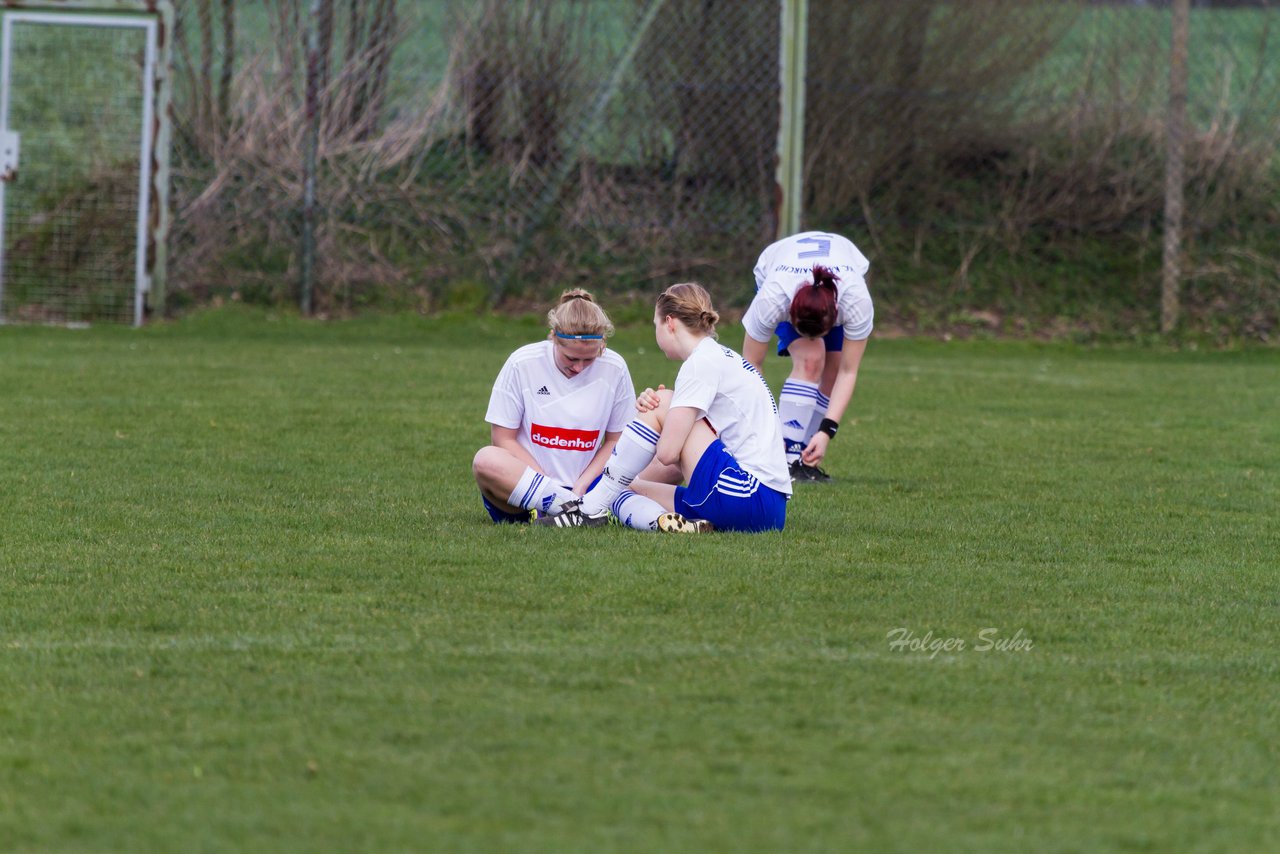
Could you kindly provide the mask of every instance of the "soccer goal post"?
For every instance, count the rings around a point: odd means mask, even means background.
[[[163,311],[169,222],[170,74],[174,8],[168,0],[6,0],[0,12],[0,321],[70,323],[101,321],[141,324],[148,313]]]

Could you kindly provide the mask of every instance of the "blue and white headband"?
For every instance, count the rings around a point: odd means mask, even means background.
[[[568,340],[604,340],[603,334],[568,334],[556,331],[554,334],[556,338]]]

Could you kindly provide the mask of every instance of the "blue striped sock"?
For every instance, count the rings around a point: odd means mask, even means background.
[[[623,490],[652,460],[655,454],[659,433],[637,418],[629,423],[622,432],[599,482],[583,498],[582,508],[584,512],[594,515],[608,508]]]
[[[783,384],[778,401],[778,409],[788,463],[798,459],[806,443],[808,429],[814,408],[820,395],[817,384],[789,378]]]
[[[657,531],[657,518],[666,511],[661,505],[649,498],[625,489],[612,504],[610,508],[616,518],[623,524],[634,529],[645,531]]]
[[[534,509],[546,512],[557,510],[561,504],[574,498],[570,488],[557,483],[527,466],[507,501],[510,505],[527,509]]]
[[[826,414],[830,401],[828,396],[819,393],[815,402],[814,409],[807,426],[804,441],[806,445],[816,433],[822,421]]]

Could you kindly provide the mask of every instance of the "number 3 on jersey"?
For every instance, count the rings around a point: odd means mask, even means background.
[[[798,240],[797,243],[802,244],[815,244],[816,248],[804,251],[798,253],[797,258],[801,259],[814,258],[825,258],[829,256],[832,241],[830,237],[825,236],[821,237],[809,237]]]

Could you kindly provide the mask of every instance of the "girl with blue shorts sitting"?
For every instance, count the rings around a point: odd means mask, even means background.
[[[622,523],[641,530],[680,532],[781,530],[792,489],[776,405],[761,373],[740,354],[717,343],[715,325],[719,319],[707,291],[698,284],[686,283],[671,286],[658,297],[654,318],[657,346],[671,359],[683,362],[673,389],[646,389],[637,400],[638,416],[625,426],[599,481],[573,508],[539,520],[539,524],[560,527],[607,525],[610,511]],[[679,486],[637,478],[656,459],[660,466],[678,465],[687,485]]]

